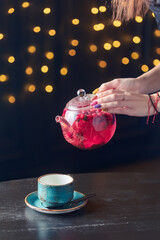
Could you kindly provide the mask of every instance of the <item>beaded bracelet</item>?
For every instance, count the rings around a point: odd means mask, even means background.
[[[148,97],[148,115],[146,123],[147,125],[149,122],[150,110],[151,105],[150,104],[150,97]]]
[[[154,116],[152,122],[153,124],[155,120],[155,117],[158,113],[157,106],[159,98],[158,96],[158,92],[156,95],[155,107],[157,111],[157,113],[155,110],[154,112]]]
[[[156,107],[158,107],[154,105],[157,105],[157,98],[156,100],[156,104],[154,104],[152,99],[150,95],[149,96],[150,100],[154,109],[157,115],[159,113]]]
[[[157,93],[155,103],[154,105],[154,103],[151,96],[149,94],[148,97],[149,95],[148,104],[148,115],[146,124],[148,124],[149,120],[150,112],[150,107],[153,106],[154,110],[154,116],[152,122],[153,124],[155,120],[155,116],[159,113],[157,109],[157,105],[159,100],[160,100],[160,96],[159,95],[157,91]],[[151,101],[151,106],[150,104]]]

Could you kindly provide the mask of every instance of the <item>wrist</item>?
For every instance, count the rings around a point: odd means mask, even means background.
[[[146,94],[150,93],[149,92],[147,88],[148,82],[148,78],[146,76],[142,75],[140,75],[140,76],[136,78],[137,82],[137,86],[139,90],[139,93]]]

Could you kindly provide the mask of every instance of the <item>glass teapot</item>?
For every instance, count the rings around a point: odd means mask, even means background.
[[[116,126],[116,120],[115,115],[107,112],[101,109],[96,109],[90,105],[92,100],[94,96],[93,94],[86,94],[85,90],[81,89],[76,92],[78,96],[72,99],[67,103],[65,108],[63,111],[62,116],[56,116],[55,120],[61,124],[62,131],[65,139],[74,146],[81,149],[94,149],[104,145],[112,138],[115,132]]]

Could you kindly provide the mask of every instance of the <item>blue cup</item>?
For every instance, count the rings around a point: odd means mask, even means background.
[[[71,176],[63,174],[45,174],[47,175],[40,176],[38,179],[38,197],[43,205],[46,207],[52,208],[53,207],[59,207],[67,203],[72,200],[74,193],[74,180]]]

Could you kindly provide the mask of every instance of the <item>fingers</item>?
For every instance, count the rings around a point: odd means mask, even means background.
[[[107,111],[111,113],[119,114],[123,114],[133,116],[147,116],[148,114],[148,96],[143,94],[138,94],[126,93],[124,94],[120,94],[114,95],[114,94],[98,99],[92,103],[92,106],[95,108],[100,108]],[[105,100],[108,99],[107,101]]]
[[[115,79],[109,82],[105,83],[103,83],[99,88],[98,94],[99,93],[110,89],[114,89],[118,87],[120,80],[121,79]]]
[[[126,93],[124,94],[113,94],[100,98],[97,99],[97,102],[100,104],[107,102],[120,101],[127,101],[131,99],[131,97]]]
[[[91,106],[93,106],[95,108],[109,109],[112,108],[123,108],[121,107],[133,108],[135,104],[135,94],[134,94],[127,92],[120,91],[114,90],[108,90],[108,92],[114,92],[114,93],[101,98],[98,98],[93,101],[92,100]],[[101,95],[102,97],[102,94]]]
[[[133,112],[131,108],[126,108],[122,107],[124,108],[111,108],[107,110],[107,112],[116,114],[127,115],[134,116]]]
[[[105,91],[100,92],[98,91],[96,95],[96,99],[93,100],[91,104],[94,108],[100,108],[107,111],[111,113],[128,115],[133,116],[147,116],[148,112],[147,113],[148,105],[148,96],[144,94],[135,93],[135,92],[122,91],[114,89],[110,89]],[[106,84],[102,85],[104,88],[100,88],[102,89],[106,88]]]
[[[112,89],[108,90],[105,91],[100,93],[98,92],[92,99],[92,101],[96,99],[100,99],[107,96],[112,95],[120,94],[124,94],[126,92],[123,91]],[[115,97],[113,96],[112,96],[113,98]],[[109,98],[110,100],[110,97]]]
[[[112,89],[109,90],[106,90],[106,91],[99,93],[99,91],[96,95],[98,99],[102,98],[109,95],[116,94],[121,94],[125,92],[123,91]]]
[[[104,92],[96,95],[98,96],[95,98],[93,98],[91,106],[92,105],[93,107],[93,105],[105,103],[109,102],[122,101],[127,101],[134,100],[135,97],[134,94],[127,92],[116,90],[109,90]]]
[[[102,103],[100,104],[99,102],[94,105],[95,108],[100,108],[104,109],[117,108],[124,107],[131,108],[132,106],[132,102],[130,101],[115,101],[113,102],[108,102]]]

